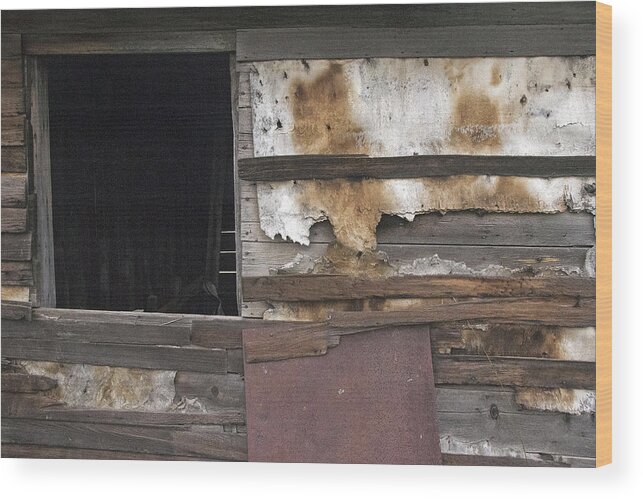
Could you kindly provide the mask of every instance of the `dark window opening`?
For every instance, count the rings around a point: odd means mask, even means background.
[[[233,159],[229,58],[228,54],[171,54],[147,55],[57,57],[49,60],[49,86],[52,200],[57,307],[124,311],[139,310],[174,313],[197,313],[237,315]]]

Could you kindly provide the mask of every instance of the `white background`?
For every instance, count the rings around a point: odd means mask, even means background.
[[[15,460],[3,459],[0,463],[0,490],[3,497],[30,498],[45,495],[47,499],[84,497],[118,499],[131,496],[160,498],[199,497],[301,497],[414,497],[525,498],[561,497],[586,498],[602,496],[643,497],[643,443],[640,436],[643,423],[643,338],[641,293],[643,254],[641,211],[643,204],[643,132],[641,124],[643,92],[643,50],[642,1],[612,0],[614,45],[614,113],[613,262],[614,318],[613,322],[614,380],[614,464],[597,470],[577,469],[467,468],[414,466],[318,465],[287,465],[236,463]],[[175,1],[151,0],[47,1],[9,0],[2,2],[2,9],[205,6],[228,5],[259,5],[258,1],[232,1],[224,2],[191,0],[186,4]],[[306,2],[281,0],[264,4],[297,5]],[[353,0],[349,3],[397,3],[389,2]]]

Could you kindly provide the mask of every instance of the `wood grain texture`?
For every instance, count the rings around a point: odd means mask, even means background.
[[[246,440],[244,435],[223,432],[218,427],[198,425],[180,426],[131,425],[34,420],[17,418],[2,418],[2,443],[36,445],[119,451],[156,454],[181,455],[229,460],[233,461],[246,459]]]
[[[284,28],[241,30],[237,31],[237,60],[242,61],[253,61],[303,59],[344,59],[374,57],[390,58],[413,57],[514,57],[594,55],[595,51],[594,36],[594,24],[578,24],[562,25],[545,25],[454,26],[423,28],[301,28]]]
[[[27,208],[6,208],[2,207],[1,230],[4,233],[21,233],[26,232],[27,226]]]
[[[24,115],[17,115],[13,116],[2,116],[1,135],[1,142],[2,146],[22,146],[25,142],[25,119]]]
[[[612,6],[596,2],[596,10],[597,80],[596,84],[597,102],[596,116],[597,134],[597,212],[596,223],[597,245],[597,399],[596,429],[596,447],[597,465],[601,466],[612,462],[612,276],[611,272],[612,262],[612,107]]]
[[[35,280],[35,300],[37,306],[56,306],[56,294],[54,260],[51,169],[49,125],[49,108],[48,73],[46,63],[43,59],[31,58],[27,60],[27,77],[29,89],[31,145],[34,190],[36,198],[36,232],[33,268]]]
[[[191,31],[288,27],[340,26],[349,27],[396,27],[506,25],[594,23],[596,16],[593,2],[580,2],[532,3],[515,2],[509,3],[474,4],[380,5],[257,7],[142,9],[45,10],[39,11],[6,11],[2,18],[2,33],[91,33],[179,31]]]
[[[15,373],[2,373],[2,392],[23,393],[34,393],[51,390],[59,384],[56,379],[44,376]],[[3,394],[2,405],[4,406],[5,402],[5,398]]]
[[[416,178],[432,176],[467,175],[488,175],[542,177],[595,176],[596,157],[592,156],[483,156],[461,155],[426,155],[391,157],[369,157],[357,155],[302,155],[300,156],[271,156],[251,158],[243,158],[238,161],[240,178],[249,181],[268,181],[349,178]]]
[[[32,310],[31,304],[28,302],[23,302],[3,299],[1,305],[1,314],[3,320],[8,319],[15,321],[24,319],[31,320]]]
[[[224,375],[227,371],[225,350],[197,348],[176,348],[168,346],[159,346],[120,344],[92,343],[71,341],[36,339],[29,339],[6,337],[2,336],[2,356],[11,359],[48,361],[53,362],[85,364],[152,369],[175,370],[192,370],[198,372],[220,373]]]
[[[594,299],[583,299],[558,297],[553,299],[541,298],[506,298],[480,299],[423,306],[417,310],[365,312],[334,312],[326,322],[281,323],[269,321],[262,329],[264,334],[254,334],[251,339],[244,340],[244,354],[246,362],[261,362],[299,357],[324,355],[330,348],[338,345],[342,336],[367,331],[402,325],[425,325],[436,322],[459,321],[483,319],[498,323],[525,323],[573,327],[594,326]]]
[[[409,222],[398,217],[383,216],[377,227],[377,244],[418,244],[492,246],[516,246],[571,247],[576,246],[591,247],[595,244],[594,216],[588,213],[527,214],[456,212],[449,212],[444,214],[434,213],[416,216],[413,221]],[[241,226],[241,236],[244,242],[281,242],[281,238],[270,239],[262,229],[258,218],[257,221],[242,221]],[[310,242],[315,243],[328,243],[336,239],[329,221],[313,225],[310,230]]]
[[[440,259],[464,263],[470,269],[481,270],[493,265],[499,265],[508,269],[522,269],[532,272],[554,267],[583,269],[585,265],[587,248],[569,247],[538,247],[429,244],[378,244],[377,249],[387,255],[388,263],[395,268],[405,265],[412,265],[416,259],[429,258],[437,254]],[[277,270],[291,262],[300,255],[305,258],[309,257],[313,260],[317,260],[324,256],[328,250],[328,243],[313,243],[309,245],[244,242],[242,250],[244,260],[243,265],[243,277],[255,277],[271,275]]]
[[[27,197],[27,177],[25,174],[13,173],[3,173],[1,176],[1,187],[2,193],[1,197],[2,201],[2,207],[21,208],[26,207]]]
[[[437,384],[468,385],[479,385],[541,387],[561,387],[593,390],[596,386],[595,369],[595,364],[590,362],[556,361],[537,359],[519,359],[503,357],[455,355],[444,356],[436,355],[434,359],[435,380]]]
[[[182,53],[193,52],[233,52],[235,47],[235,31],[216,31],[182,32],[163,31],[152,33],[129,33],[125,34],[111,33],[104,33],[32,35],[28,34],[23,37],[23,53],[34,55],[109,54],[118,54],[176,52]]]
[[[525,296],[543,297],[562,296],[595,297],[596,283],[595,279],[574,277],[532,278],[509,278],[450,276],[423,276],[409,275],[384,278],[366,278],[341,275],[282,275],[243,279],[244,296],[251,301],[318,301],[338,299],[360,299],[369,297],[392,298],[479,297],[515,297]]]
[[[27,233],[13,234],[10,233],[2,235],[1,246],[2,261],[31,261],[32,237],[31,233]]]
[[[2,277],[2,282],[8,285],[25,286],[29,286],[33,283],[33,279],[31,262],[27,261],[20,262],[8,261],[2,261],[1,267]]]
[[[28,395],[12,393],[3,393],[2,404],[2,418],[23,418],[52,421],[63,421],[83,423],[95,423],[137,425],[206,425],[245,424],[245,415],[242,409],[228,408],[195,413],[179,412],[164,412],[78,408],[66,407],[52,398],[39,395]],[[17,390],[7,390],[13,392]]]
[[[23,86],[11,86],[2,84],[2,115],[3,117],[15,115],[24,114],[25,110],[24,91]]]
[[[26,172],[26,159],[24,146],[3,146],[1,148],[1,163],[2,172]]]
[[[23,72],[22,57],[13,57],[7,58],[3,57],[1,61],[1,81],[3,90],[8,87],[13,86],[23,88]]]

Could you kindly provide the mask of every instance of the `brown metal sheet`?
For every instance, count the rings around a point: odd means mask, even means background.
[[[283,361],[245,364],[248,453],[250,461],[280,462],[363,463],[399,464],[441,464],[436,407],[436,393],[433,376],[430,342],[428,326],[416,327],[401,327],[343,336],[339,345],[328,350],[327,355],[291,359]],[[251,340],[255,335],[268,334],[264,328],[243,331],[244,342]]]

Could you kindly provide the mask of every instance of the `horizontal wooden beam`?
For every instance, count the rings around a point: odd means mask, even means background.
[[[436,322],[458,321],[484,319],[498,323],[525,323],[574,327],[593,326],[595,322],[595,300],[590,298],[555,297],[557,298],[504,298],[482,299],[422,305],[421,309],[412,309],[401,311],[367,312],[336,312],[325,322],[280,323],[268,321],[262,328],[263,334],[252,335],[252,340],[244,337],[244,354],[246,362],[264,362],[298,357],[324,355],[328,349],[339,344],[341,336],[401,325],[413,325],[424,326]]]
[[[377,244],[390,244],[494,246],[565,247],[581,246],[589,248],[595,244],[594,216],[590,213],[577,213],[565,212],[552,214],[536,213],[478,213],[471,211],[459,211],[457,212],[418,214],[412,222],[393,216],[383,216],[377,227]],[[280,238],[272,239],[267,236],[261,227],[259,220],[249,221],[243,220],[241,224],[241,233],[242,241],[255,242],[281,242]],[[326,221],[313,225],[310,229],[310,243],[330,243],[336,239],[330,222]],[[247,199],[249,205],[256,199]]]
[[[243,278],[243,291],[244,299],[250,301],[318,301],[340,299],[387,298],[486,297],[540,297],[565,296],[594,297],[596,292],[596,279],[576,277],[550,277],[534,278],[512,277],[508,278],[492,277],[453,276],[449,275],[433,276],[406,275],[375,279],[340,275],[276,275],[272,276]]]
[[[134,425],[110,424],[86,422],[49,421],[20,418],[2,418],[2,442],[10,444],[37,445],[56,447],[120,451],[146,454],[179,455],[235,461],[247,459],[246,435],[224,432],[218,426],[196,426]]]
[[[56,379],[44,376],[19,373],[2,373],[1,380],[1,386],[2,392],[23,393],[34,393],[51,390],[59,385]],[[3,407],[5,403],[5,396],[3,393],[2,400]]]
[[[376,5],[253,7],[144,9],[138,8],[118,9],[5,11],[2,17],[3,38],[5,33],[92,33],[170,31],[193,31],[282,27],[340,26],[351,27],[408,27],[464,25],[547,24],[596,23],[595,4],[591,2],[557,2],[553,3],[531,2],[507,3],[399,5]]]
[[[25,142],[25,115],[17,115],[13,116],[2,116],[1,133],[1,146],[22,146]]]
[[[4,233],[21,233],[26,231],[27,225],[27,208],[2,208],[1,227],[1,231]]]
[[[2,172],[26,172],[26,155],[24,146],[1,146],[1,166]]]
[[[235,48],[235,31],[201,31],[199,32],[174,32],[130,33],[124,34],[112,33],[60,34],[24,35],[23,40],[23,53],[30,55],[72,55],[95,54],[123,54],[173,52],[183,53],[194,52],[233,52]]]
[[[1,241],[1,257],[3,261],[30,261],[32,252],[32,237],[31,233],[25,233],[15,234],[7,233],[2,236]]]
[[[25,319],[30,322],[32,314],[32,307],[30,302],[23,302],[7,300],[2,300],[1,305],[1,314],[3,322],[7,319],[14,321],[17,321]]]
[[[593,390],[596,384],[595,373],[595,363],[525,358],[455,355],[433,355],[433,366],[436,384],[465,385],[515,386],[532,387],[555,388],[560,387]]]
[[[391,157],[369,157],[358,155],[300,155],[298,156],[271,156],[239,159],[238,163],[239,175],[241,179],[252,181],[267,181],[348,178],[415,178],[433,176],[472,175],[493,175],[539,177],[594,176],[596,163],[594,156],[484,156],[462,155],[426,155]]]
[[[227,408],[195,413],[173,412],[163,412],[77,408],[68,407],[52,398],[41,395],[29,395],[10,393],[3,393],[2,400],[2,418],[24,418],[54,421],[62,421],[86,423],[122,424],[131,425],[206,425],[245,424],[245,414],[243,408]]]
[[[216,373],[227,374],[227,358],[225,350],[193,347],[181,347],[121,344],[94,343],[39,339],[26,339],[7,337],[2,333],[2,356],[9,359],[24,360],[36,360],[54,362],[165,370],[190,370],[198,372]]]
[[[11,173],[4,173],[0,175],[1,181],[2,192],[1,197],[2,207],[23,208],[26,206],[27,196],[27,178],[25,174]]]
[[[403,27],[397,28],[291,28],[239,30],[237,34],[237,61],[242,62],[293,59],[338,59],[388,57],[395,58],[438,57],[514,57],[555,56],[585,56],[595,54],[595,24],[547,25],[448,26],[444,27],[416,28]]]

